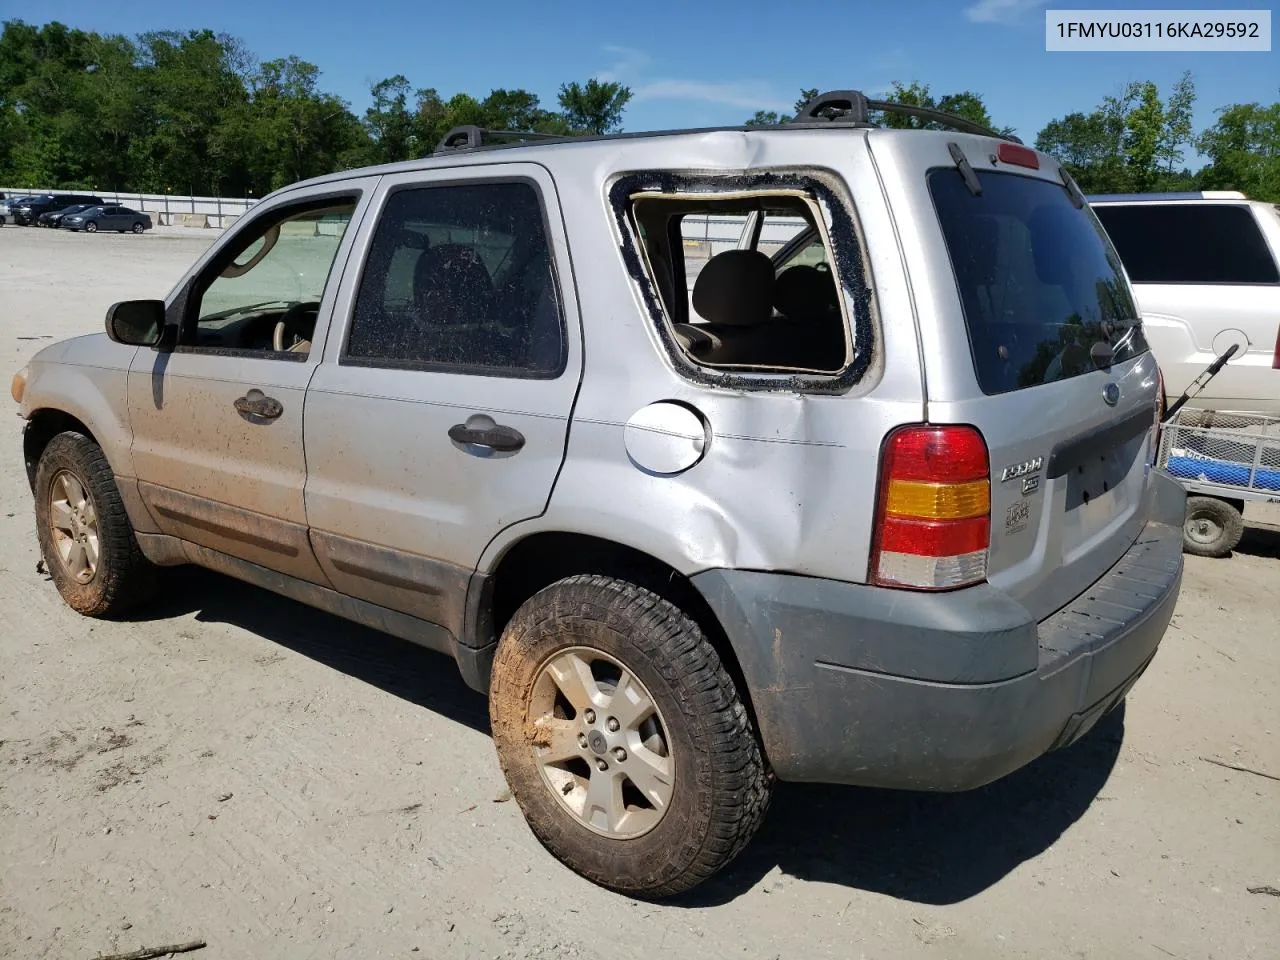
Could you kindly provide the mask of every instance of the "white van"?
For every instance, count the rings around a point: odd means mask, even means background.
[[[1199,395],[1195,405],[1211,409],[1280,415],[1280,206],[1248,199],[1242,192],[1208,192],[1101,195],[1087,198],[1121,257],[1138,300],[1146,337],[1163,373],[1166,397],[1173,401],[1207,365],[1233,343],[1240,347],[1236,355]]]

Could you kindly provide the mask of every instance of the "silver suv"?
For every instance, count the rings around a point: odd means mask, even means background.
[[[909,108],[950,131],[879,130],[857,92],[820,95],[791,124],[487,147],[475,128],[450,134],[432,158],[309,180],[268,197],[211,248],[166,299],[113,305],[106,332],[46,347],[15,380],[41,549],[62,597],[84,615],[113,615],[148,592],[157,566],[197,563],[452,655],[469,685],[488,694],[498,758],[533,832],[556,857],[595,882],[637,897],[663,897],[696,885],[731,859],[758,829],[776,778],[943,791],[976,788],[1078,738],[1123,698],[1155,654],[1180,590],[1183,492],[1153,465],[1159,379],[1118,260],[1078,190],[1053,159],[959,120]],[[684,221],[743,218],[754,237],[718,251],[689,238]],[[771,219],[799,225],[788,241],[762,247]]]

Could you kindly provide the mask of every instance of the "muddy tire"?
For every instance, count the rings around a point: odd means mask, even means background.
[[[35,485],[35,509],[39,546],[48,572],[66,603],[80,614],[97,617],[116,615],[149,596],[155,587],[156,568],[142,555],[112,474],[101,448],[91,439],[74,431],[57,434],[45,448],[38,463]]]
[[[602,576],[573,576],[549,586],[525,602],[505,629],[495,658],[490,689],[490,716],[499,758],[512,792],[535,835],[554,856],[590,881],[630,896],[649,899],[671,896],[697,885],[732,860],[755,834],[767,811],[773,780],[735,685],[698,624],[670,601],[632,583]]]
[[[1214,558],[1226,557],[1237,546],[1243,535],[1244,526],[1241,512],[1232,504],[1214,497],[1192,496],[1187,498],[1186,516],[1184,523],[1184,551],[1193,555]]]

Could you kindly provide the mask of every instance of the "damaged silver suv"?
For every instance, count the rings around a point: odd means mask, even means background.
[[[556,857],[592,881],[640,898],[672,895],[706,879],[741,851],[764,818],[774,778],[951,792],[980,786],[1080,737],[1123,697],[1154,657],[1180,589],[1183,492],[1154,466],[1159,381],[1121,264],[1075,185],[1052,158],[957,119],[839,92],[819,96],[787,125],[495,145],[473,127],[453,131],[431,158],[309,180],[269,196],[212,247],[165,300],[116,303],[106,331],[44,348],[15,379],[40,546],[59,592],[80,613],[113,616],[147,594],[159,565],[199,564],[451,655],[469,684],[488,695],[497,756],[533,832]],[[904,109],[947,130],[881,130],[868,117],[874,109]],[[711,222],[743,225],[727,242],[711,237]]]

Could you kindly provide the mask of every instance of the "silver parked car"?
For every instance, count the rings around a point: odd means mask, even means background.
[[[671,895],[701,882],[741,851],[764,817],[774,778],[953,792],[986,784],[1081,736],[1122,699],[1153,658],[1179,594],[1184,493],[1154,465],[1158,379],[1120,263],[1076,187],[1051,158],[956,119],[906,107],[953,130],[879,130],[859,93],[822,94],[789,125],[488,146],[475,127],[450,133],[432,158],[316,178],[268,196],[207,252],[165,300],[116,303],[101,334],[46,347],[15,380],[41,549],[63,598],[85,615],[117,614],[149,591],[157,565],[200,564],[452,655],[469,685],[488,694],[497,755],[532,830],[553,854],[592,881],[641,898]],[[758,222],[757,241],[713,251],[685,241],[682,220],[720,216]],[[758,241],[774,218],[800,227],[766,253]]]

